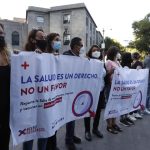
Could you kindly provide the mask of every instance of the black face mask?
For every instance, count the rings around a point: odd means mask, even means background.
[[[36,44],[37,48],[38,48],[43,51],[45,51],[47,45],[47,41],[45,40],[36,40]]]
[[[5,40],[4,36],[0,36],[0,48],[4,48],[6,46],[5,41]]]

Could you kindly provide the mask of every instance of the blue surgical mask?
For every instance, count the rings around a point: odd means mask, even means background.
[[[52,45],[53,50],[60,50],[61,48],[61,41],[54,41]]]

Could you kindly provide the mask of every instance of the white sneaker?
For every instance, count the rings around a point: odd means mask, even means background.
[[[134,113],[134,117],[137,119],[142,119],[142,116],[138,113]]]
[[[132,115],[128,115],[128,118],[133,121],[134,121],[138,120]]]
[[[150,114],[150,111],[146,108],[144,111],[145,114]]]

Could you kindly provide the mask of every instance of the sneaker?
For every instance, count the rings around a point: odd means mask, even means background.
[[[134,123],[131,119],[127,117],[126,120],[130,125],[134,125]]]
[[[128,115],[128,118],[133,121],[134,121],[138,120],[132,115]]]
[[[150,111],[146,108],[144,111],[145,114],[150,114]]]
[[[107,127],[107,129],[106,127],[107,131],[113,134],[118,134],[118,132],[112,127]]]
[[[134,117],[137,119],[142,119],[142,116],[138,113],[134,113]]]
[[[141,117],[142,116],[145,114],[145,110],[141,110],[140,113]]]
[[[120,119],[120,124],[124,126],[129,127],[130,126],[130,122],[129,124],[126,119]]]

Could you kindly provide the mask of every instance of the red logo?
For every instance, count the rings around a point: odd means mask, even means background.
[[[22,67],[23,67],[26,71],[27,67],[29,67],[29,64],[27,64],[26,60],[23,65],[22,63],[21,66]]]

